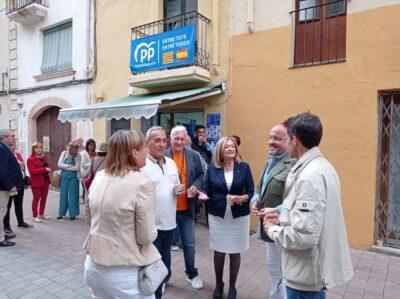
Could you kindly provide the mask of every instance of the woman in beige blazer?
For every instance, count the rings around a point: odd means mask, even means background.
[[[85,263],[85,280],[91,291],[94,298],[154,298],[154,296],[145,296],[141,294],[137,284],[138,266],[148,265],[161,258],[153,243],[157,235],[157,230],[155,224],[155,188],[152,182],[137,170],[146,164],[147,145],[143,135],[135,131],[122,130],[115,133],[110,140],[108,154],[105,163],[105,170],[98,172],[90,188],[89,199],[86,204],[87,214],[87,221],[92,225],[84,246],[88,253]]]

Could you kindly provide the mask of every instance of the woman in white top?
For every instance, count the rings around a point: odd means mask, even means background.
[[[235,140],[231,137],[223,137],[217,142],[213,157],[212,162],[209,166],[204,186],[202,192],[200,192],[199,199],[206,201],[209,213],[210,245],[214,252],[214,264],[216,279],[216,285],[213,297],[215,299],[222,298],[224,284],[222,280],[225,256],[227,252],[230,257],[230,271],[228,299],[236,298],[236,290],[235,285],[240,265],[240,253],[246,251],[249,246],[250,213],[249,200],[253,196],[254,190],[254,184],[250,168],[248,164],[240,161],[238,149]]]

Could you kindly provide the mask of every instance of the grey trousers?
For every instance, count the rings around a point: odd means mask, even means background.
[[[9,191],[0,191],[0,242],[4,241],[5,238],[3,228],[3,220],[7,212],[7,206],[9,198]]]

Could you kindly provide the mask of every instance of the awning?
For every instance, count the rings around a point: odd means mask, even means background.
[[[167,107],[219,94],[224,92],[222,84],[213,86],[163,93],[150,93],[134,95],[130,95],[126,97],[118,99],[76,107],[61,109],[59,112],[58,119],[62,122],[67,122],[82,120],[106,119],[109,120],[114,118],[119,119],[123,118],[128,119],[133,118],[138,119],[142,117],[148,119],[156,114],[159,107]]]

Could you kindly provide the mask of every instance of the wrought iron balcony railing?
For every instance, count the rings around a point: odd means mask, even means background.
[[[346,28],[347,0],[324,0],[321,4],[305,7],[301,6],[302,2],[306,5],[311,2],[305,1],[299,2],[301,7],[291,12],[292,17],[292,21],[295,25],[294,66],[305,66],[317,64],[337,62],[346,60]]]
[[[9,14],[25,7],[33,3],[35,3],[43,6],[47,6],[46,0],[7,0],[7,14]]]
[[[159,20],[138,26],[131,29],[132,36],[132,40],[134,40],[169,31],[181,28],[186,26],[193,25],[196,31],[195,54],[195,61],[192,65],[196,65],[209,70],[210,64],[210,56],[207,43],[207,26],[210,22],[210,20],[196,11],[193,11],[179,15]],[[177,68],[176,66],[172,68]]]

